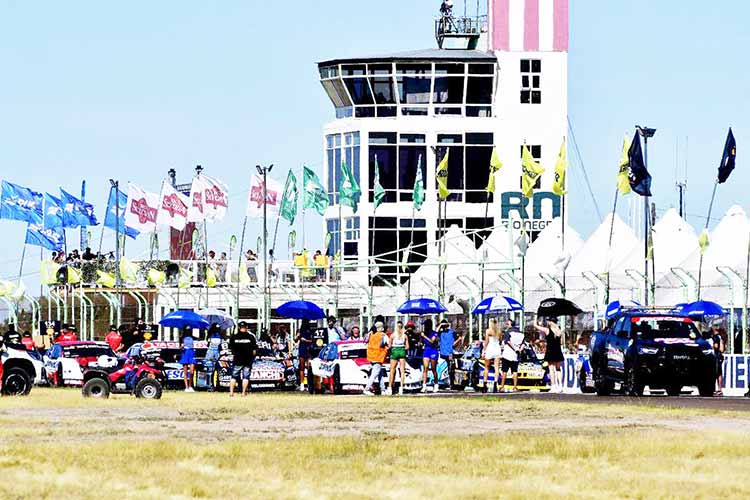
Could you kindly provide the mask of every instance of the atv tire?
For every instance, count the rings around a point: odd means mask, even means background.
[[[2,394],[10,396],[25,396],[29,394],[31,390],[33,381],[27,372],[22,368],[18,367],[14,367],[4,371],[2,383]]]
[[[162,395],[162,386],[157,380],[149,378],[142,378],[136,385],[134,392],[136,398],[147,399],[161,399]]]
[[[98,377],[94,377],[87,381],[82,388],[82,393],[83,397],[88,398],[107,399],[110,395],[110,387],[107,381]]]

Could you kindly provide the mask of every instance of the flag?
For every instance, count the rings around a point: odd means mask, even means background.
[[[2,192],[0,196],[0,219],[16,220],[30,222],[40,222],[43,216],[42,211],[43,198],[42,194],[21,186],[10,183],[6,181],[2,181]]]
[[[263,209],[264,205],[263,200],[263,177],[259,175],[255,175],[252,180],[250,191],[248,195],[247,216],[255,218],[262,218],[264,213]],[[270,177],[266,176],[267,185],[265,189],[266,193],[266,213],[268,217],[279,213],[283,191],[281,184]]]
[[[490,161],[490,170],[488,182],[486,189],[487,193],[494,193],[496,188],[495,174],[501,169],[503,165],[499,158],[496,147],[493,147],[492,155]]]
[[[53,285],[57,284],[57,274],[60,268],[60,265],[51,260],[44,260],[41,262],[40,277],[41,284],[46,285]]]
[[[356,213],[361,193],[361,190],[358,184],[352,169],[347,166],[345,162],[342,162],[340,172],[339,197],[339,202],[341,205],[350,206]]]
[[[545,171],[541,164],[535,161],[528,148],[525,144],[522,149],[522,194],[527,198],[533,198],[534,187],[538,179]]]
[[[628,153],[630,145],[626,134],[623,140],[622,152],[617,177],[617,185],[620,195],[628,195],[631,191],[629,179],[629,158]]]
[[[736,142],[731,127],[730,128],[726,140],[723,154],[718,173],[718,183],[724,183],[728,178],[735,167],[736,151]]]
[[[636,132],[628,152],[628,177],[630,186],[634,192],[642,196],[651,196],[651,176],[646,168],[643,157],[640,138],[637,131]]]
[[[42,247],[51,251],[62,251],[65,241],[65,236],[62,227],[50,228],[45,228],[41,222],[35,223],[29,223],[26,230],[25,244]]]
[[[26,291],[26,285],[21,281],[19,281],[17,286],[15,286],[15,289],[10,291],[10,297],[14,300],[19,301],[23,299]]]
[[[166,279],[166,273],[157,269],[150,269],[147,273],[147,280],[150,285],[155,286],[162,284]]]
[[[413,190],[413,206],[416,211],[420,211],[425,200],[425,191],[423,175],[422,168],[422,156],[419,154],[417,168]]]
[[[159,202],[159,194],[147,192],[134,184],[130,183],[128,185],[127,201],[124,213],[124,218],[125,226],[133,229],[139,232],[150,232],[154,231],[156,227]]]
[[[322,217],[329,205],[329,198],[318,177],[314,171],[305,166],[303,170],[304,193],[303,206],[305,208],[314,208]]]
[[[228,203],[228,188],[218,180],[200,173],[193,180],[189,198],[190,202],[188,213],[187,221],[192,222],[222,220],[226,214]]]
[[[401,264],[402,272],[407,272],[408,270],[409,259],[411,250],[411,246],[407,246],[404,251]]]
[[[291,224],[293,224],[296,217],[298,204],[298,193],[296,176],[290,169],[285,183],[280,210],[280,216]]]
[[[555,168],[555,179],[552,188],[553,193],[559,196],[563,196],[567,193],[566,188],[567,154],[567,150],[565,141],[562,142],[559,153],[557,162]]]
[[[699,243],[700,251],[701,255],[704,255],[710,245],[709,237],[708,233],[706,229],[704,229],[699,236],[698,243]]]
[[[128,227],[125,221],[125,216],[128,198],[126,194],[111,186],[104,223],[104,226],[109,228],[122,234],[123,233],[130,238],[135,239],[139,233],[135,228]],[[119,222],[118,219],[118,210],[119,212]]]
[[[121,279],[125,282],[132,283],[136,283],[137,281],[138,265],[123,257],[120,261],[119,268],[120,266],[120,275]]]
[[[448,189],[448,174],[449,156],[450,150],[447,148],[445,155],[438,165],[436,172],[436,179],[438,187],[438,200],[446,200],[450,193]]]
[[[373,183],[374,197],[374,212],[382,204],[385,198],[386,194],[385,190],[380,183],[379,164],[378,166],[377,156],[375,156],[374,167],[374,179]]]
[[[98,222],[94,214],[94,208],[92,204],[87,203],[68,193],[64,190],[60,188],[61,198],[60,198],[63,210],[62,217],[63,227],[68,227],[73,228],[78,227],[97,226]]]
[[[77,284],[81,283],[82,278],[80,270],[72,266],[66,266],[67,275],[66,280],[67,284]]]
[[[168,182],[163,182],[157,211],[156,223],[160,225],[167,225],[181,232],[185,227],[187,222],[189,197],[179,192]]]
[[[116,280],[114,275],[100,270],[96,270],[98,277],[96,283],[106,288],[115,288],[116,284]]]
[[[189,271],[184,269],[180,269],[178,280],[178,288],[182,289],[189,288],[193,277],[193,273]]]
[[[9,297],[12,293],[15,288],[15,286],[12,282],[5,280],[0,280],[0,297]]]
[[[60,227],[63,227],[63,212],[61,200],[55,196],[45,193],[43,199],[44,208],[43,215],[43,226],[48,229]]]
[[[288,239],[288,246],[291,250],[292,249],[296,246],[296,232],[297,231],[293,230],[289,232]]]

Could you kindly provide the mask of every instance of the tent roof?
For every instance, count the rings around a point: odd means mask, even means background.
[[[578,253],[573,256],[567,271],[567,275],[580,274],[586,271],[601,273],[606,271],[609,263],[622,262],[639,247],[639,241],[630,227],[617,215],[610,213],[584,244]],[[611,250],[609,248],[609,236],[613,221],[614,216],[614,227]]]

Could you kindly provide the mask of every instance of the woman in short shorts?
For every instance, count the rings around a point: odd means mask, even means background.
[[[400,367],[400,378],[399,395],[403,395],[405,379],[405,375],[406,355],[409,348],[409,342],[402,323],[398,322],[396,330],[389,339],[390,361],[389,384],[389,391],[392,395],[394,384],[396,367]]]
[[[432,321],[428,318],[423,324],[422,340],[424,344],[423,357],[423,384],[421,392],[427,392],[428,388],[427,386],[428,370],[432,372],[434,384],[433,392],[438,392],[439,386],[437,372],[437,364],[439,357],[438,349],[439,341],[438,333],[434,331]]]
[[[484,368],[482,392],[487,392],[488,382],[488,375],[491,364],[494,363],[493,392],[497,392],[498,383],[498,379],[500,375],[500,370],[502,351],[501,343],[502,337],[502,333],[499,328],[496,318],[491,318],[489,322],[489,327],[486,329],[482,356],[484,360]]]

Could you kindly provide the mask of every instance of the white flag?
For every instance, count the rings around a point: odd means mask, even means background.
[[[125,226],[131,228],[135,229],[140,232],[149,232],[154,230],[156,226],[157,216],[157,209],[159,202],[159,195],[154,193],[147,192],[130,182],[128,188],[128,198],[124,216]]]
[[[205,220],[213,221],[223,219],[227,211],[228,199],[228,191],[225,185],[219,181],[210,177],[201,174],[195,177],[191,186],[190,201],[190,205],[188,209],[188,222],[197,222]]]
[[[167,225],[179,230],[183,230],[187,222],[189,198],[185,195],[176,191],[172,185],[167,182],[163,182],[157,218],[157,223],[161,225]]]
[[[247,217],[263,218],[263,179],[260,175],[255,175],[252,180],[251,188],[248,196]],[[267,176],[266,198],[267,216],[278,214],[284,189],[280,183]]]

